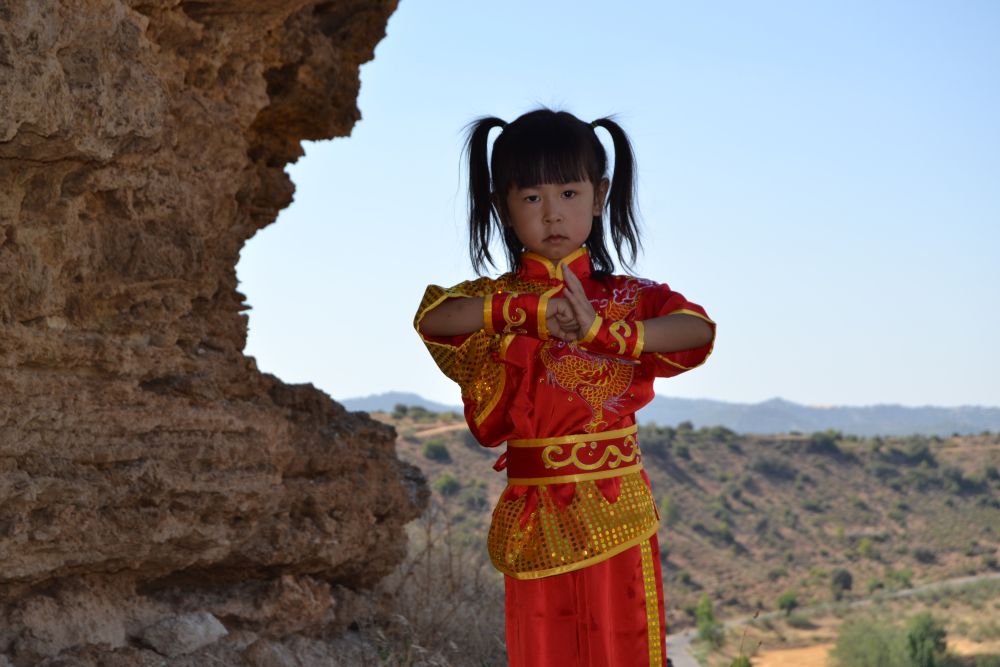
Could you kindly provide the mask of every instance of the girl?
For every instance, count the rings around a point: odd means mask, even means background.
[[[635,412],[653,398],[653,378],[678,374],[703,363],[713,347],[715,325],[701,308],[667,286],[629,275],[616,275],[606,244],[604,213],[607,208],[611,240],[620,263],[627,268],[635,258],[639,236],[633,208],[633,154],[624,130],[606,117],[587,124],[569,113],[538,109],[508,123],[490,116],[472,124],[468,140],[471,259],[478,274],[494,261],[488,249],[494,232],[502,239],[511,271],[495,279],[484,277],[447,289],[429,285],[414,320],[415,327],[441,370],[460,385],[468,426],[483,446],[507,445],[494,468],[507,470],[508,484],[494,510],[487,546],[494,566],[505,574],[507,646],[510,666],[662,666],[666,660],[662,585],[656,533],[659,517],[636,440]],[[615,167],[610,183],[606,175],[607,158],[595,128],[607,129],[614,141]],[[488,132],[499,125],[502,129],[487,160]]]

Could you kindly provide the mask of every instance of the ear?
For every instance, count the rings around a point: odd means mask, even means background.
[[[603,177],[595,189],[593,213],[595,217],[601,215],[604,207],[609,186],[609,179]]]

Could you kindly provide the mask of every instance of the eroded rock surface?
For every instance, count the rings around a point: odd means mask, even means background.
[[[213,614],[230,633],[217,641],[212,664],[243,664],[240,651],[257,641],[331,641],[374,604],[364,592],[402,558],[406,546],[402,528],[426,503],[426,487],[417,470],[396,460],[391,429],[345,409],[310,385],[289,386],[259,371],[244,353],[248,308],[237,288],[235,266],[243,243],[291,201],[293,186],[282,168],[302,154],[299,141],[347,135],[357,119],[358,66],[371,57],[396,0],[79,0],[0,1],[0,657],[19,667],[53,659],[70,664],[200,664],[195,656],[166,660],[138,644],[138,633],[163,618],[194,613]]]

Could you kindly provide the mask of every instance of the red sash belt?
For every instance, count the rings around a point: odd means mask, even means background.
[[[636,472],[642,469],[641,458],[635,435],[638,427],[634,425],[613,431],[538,439],[508,440],[506,453],[501,456],[494,467],[499,471],[507,467],[508,485],[535,485],[558,484],[610,478]]]

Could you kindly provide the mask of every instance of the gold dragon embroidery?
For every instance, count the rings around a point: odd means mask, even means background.
[[[621,399],[632,383],[635,363],[590,353],[574,346],[570,347],[560,341],[546,341],[541,350],[541,358],[547,370],[548,380],[583,399],[591,409],[593,419],[583,428],[587,432],[598,432],[610,423],[605,419],[605,410],[615,411],[621,407]],[[651,282],[630,277],[613,290],[611,298],[595,301],[596,310],[605,318],[614,321],[623,320],[635,309],[640,290]],[[561,350],[562,354],[553,353],[555,349]]]
[[[576,348],[557,357],[553,352],[553,348],[569,348],[563,341],[546,341],[541,348],[541,358],[548,372],[549,381],[578,396],[587,403],[592,412],[592,420],[583,429],[588,433],[601,431],[609,424],[604,415],[605,410],[616,411],[620,406],[620,399],[632,383],[634,367],[631,363],[592,354]]]

